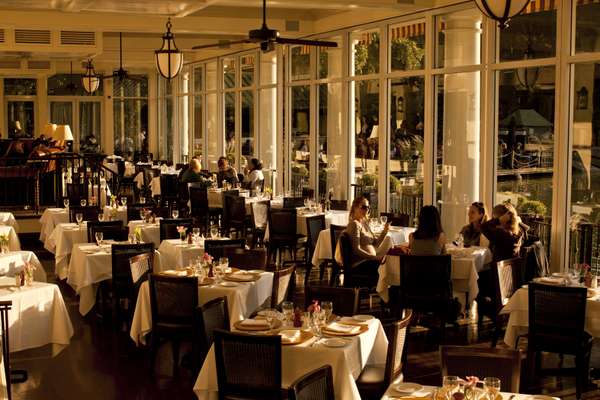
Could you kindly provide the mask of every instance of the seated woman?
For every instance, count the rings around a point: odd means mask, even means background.
[[[227,157],[221,156],[218,161],[217,183],[219,187],[223,186],[222,182],[225,181],[232,185],[239,183],[237,175],[237,171],[233,167],[229,166]]]
[[[356,197],[352,203],[349,214],[349,222],[345,231],[349,234],[352,240],[352,249],[351,268],[357,273],[363,275],[373,274],[376,276],[378,267],[381,261],[391,246],[391,241],[383,242],[389,229],[389,223],[386,224],[382,232],[377,236],[371,231],[368,221],[368,215],[370,207],[368,199],[361,197]]]
[[[473,202],[469,208],[468,213],[469,224],[463,227],[460,233],[463,237],[463,242],[466,247],[473,246],[481,246],[481,224],[488,220],[484,204],[480,202]]]
[[[416,230],[409,235],[409,247],[411,255],[419,255],[426,256],[443,254],[445,250],[446,238],[441,225],[440,215],[436,207],[430,205],[422,207],[418,219],[418,226]]]
[[[494,215],[499,215],[499,217],[495,217],[481,225],[481,232],[488,238],[493,256],[493,261],[496,262],[512,258],[519,256],[520,248],[525,236],[525,231],[521,225],[521,220],[512,204],[505,204],[500,207],[496,206],[494,210]]]
[[[264,181],[264,176],[262,172],[262,163],[256,158],[252,158],[247,169],[247,174],[244,180],[244,187],[251,190],[254,190],[260,182]]]

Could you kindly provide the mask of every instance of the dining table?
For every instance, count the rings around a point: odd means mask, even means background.
[[[47,278],[45,270],[34,252],[20,250],[22,251],[13,251],[6,253],[0,255],[0,276],[14,277],[21,272],[27,263],[34,267],[33,274],[33,279],[38,282],[46,282]]]
[[[166,239],[161,242],[158,248],[159,258],[159,267],[155,268],[155,272],[160,272],[165,269],[174,268],[181,268],[186,267],[193,263],[198,258],[204,256],[204,243],[201,239],[198,243],[187,243],[187,240],[175,239]],[[229,238],[221,238],[225,240]]]
[[[160,245],[160,218],[157,218],[154,223],[141,220],[133,220],[128,222],[129,234],[135,234],[135,230],[139,228],[141,236],[141,241],[148,243],[153,242],[156,250]]]
[[[127,206],[120,205],[115,207],[111,207],[110,205],[107,205],[102,208],[104,221],[115,220],[122,220],[124,225],[127,224]]]
[[[0,236],[5,236],[8,240],[8,249],[11,251],[17,251],[21,249],[20,242],[18,236],[14,227],[9,225],[0,225]]]
[[[19,226],[12,212],[0,212],[0,225],[3,225],[12,226],[18,234],[19,231]]]
[[[69,343],[74,332],[72,324],[60,290],[57,285],[34,281],[29,285],[17,287],[14,277],[0,277],[0,301],[12,301],[12,306],[8,313],[9,340],[9,347],[10,353],[52,344],[52,354],[56,355]]]
[[[460,247],[452,245],[446,245],[446,252],[451,255],[451,277],[454,293],[456,297],[466,296],[462,304],[466,306],[474,300],[479,292],[478,280],[479,274],[492,260],[492,255],[490,250],[486,247],[473,246],[469,247]],[[389,301],[389,286],[400,286],[400,256],[388,254],[378,269],[379,277],[376,289],[379,295],[385,302]]]
[[[67,278],[70,263],[69,259],[73,248],[75,244],[87,242],[87,224],[84,220],[79,226],[77,223],[61,223],[57,225],[51,234],[47,239],[44,246],[46,250],[55,255],[55,272],[60,279]]]
[[[367,328],[359,335],[343,338],[345,343],[340,347],[327,347],[330,342],[313,337],[302,343],[293,345],[282,345],[281,361],[282,383],[283,388],[287,388],[300,377],[324,365],[331,365],[333,372],[333,385],[335,389],[335,399],[342,400],[357,400],[361,398],[355,381],[367,364],[385,364],[388,344],[388,340],[380,320],[373,318],[363,323]],[[194,391],[199,400],[212,400],[218,398],[218,390],[214,344],[208,352],[194,386]],[[262,334],[277,334],[274,332],[265,332]]]
[[[427,400],[447,400],[446,394],[442,394],[444,389],[438,387],[407,382],[394,382],[389,385],[381,400],[399,400],[409,398]],[[539,397],[535,395],[506,392],[501,392],[499,393],[501,400],[559,400],[559,398],[550,396]],[[410,384],[417,391],[404,391],[408,384]],[[479,389],[482,394],[484,389]]]
[[[68,209],[64,208],[46,208],[42,214],[39,220],[40,226],[40,241],[45,242],[48,237],[49,237],[56,226],[61,223],[69,223],[69,216]]]
[[[226,297],[231,327],[238,321],[248,318],[254,312],[271,296],[274,276],[273,272],[262,271],[256,281],[250,282],[218,282],[208,285],[198,286],[198,297],[200,305],[219,297]],[[137,299],[131,326],[130,336],[136,344],[145,344],[145,338],[152,328],[152,315],[150,301],[149,285],[147,281],[141,284]],[[187,276],[187,272],[179,270],[167,270],[162,273],[174,276]]]

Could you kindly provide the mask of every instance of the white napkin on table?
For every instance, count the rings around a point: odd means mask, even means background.
[[[293,342],[297,340],[300,336],[300,331],[298,330],[283,330],[279,332],[280,337],[281,335],[282,342]]]
[[[340,324],[336,322],[334,322],[328,325],[327,326],[327,330],[334,332],[348,334],[354,334],[359,332],[361,327],[357,326],[353,326]]]
[[[263,327],[267,329],[271,327],[270,326],[269,324],[266,320],[246,319],[240,322],[240,326],[252,327],[254,328]]]
[[[187,276],[187,271],[167,270],[166,270],[162,272],[166,275],[175,276]]]

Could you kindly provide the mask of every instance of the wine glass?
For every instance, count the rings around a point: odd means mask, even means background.
[[[495,400],[497,396],[500,391],[501,383],[500,379],[499,379],[495,377],[487,377],[485,378],[484,379],[484,389],[488,400]]]
[[[70,208],[69,207],[69,200],[70,199],[67,198],[63,199],[63,204],[66,209]]]
[[[293,302],[288,301],[284,301],[282,304],[282,310],[286,324],[289,325],[291,324],[293,316],[294,308]]]
[[[141,209],[139,210],[140,220],[145,221],[145,215],[146,213],[144,209]]]
[[[125,196],[121,197],[121,203],[123,207],[126,207],[127,203],[127,198],[128,197]]]
[[[382,215],[381,217],[380,215],[380,220],[383,226],[384,225],[386,224],[388,219],[386,215]]]
[[[443,387],[447,399],[451,399],[454,392],[458,389],[459,385],[459,380],[458,376],[444,376],[443,379]]]
[[[87,200],[85,199],[81,199],[80,201],[80,205],[83,207],[87,205]]]
[[[177,209],[173,209],[172,212],[172,217],[176,219],[178,218],[179,214],[179,210]]]
[[[226,270],[228,268],[229,262],[228,258],[226,257],[220,257],[219,262],[219,263],[224,270]]]
[[[79,226],[80,224],[81,226],[81,224],[83,220],[83,214],[81,213],[76,213],[76,220]]]
[[[321,309],[324,314],[325,321],[329,321],[332,315],[333,311],[333,303],[330,301],[321,301]]]
[[[96,232],[95,233],[95,238],[96,242],[99,247],[101,246],[103,239],[103,233],[104,232],[98,231]]]
[[[194,243],[197,243],[199,241],[200,235],[200,228],[193,228],[192,230],[193,240],[194,238]]]
[[[214,239],[218,237],[219,230],[218,227],[213,225],[210,229],[210,234],[212,239]]]

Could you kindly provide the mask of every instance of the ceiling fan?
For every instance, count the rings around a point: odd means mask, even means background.
[[[191,48],[195,50],[210,48],[225,48],[235,44],[250,43],[258,43],[263,52],[267,52],[273,50],[275,44],[284,44],[301,45],[327,47],[335,47],[339,46],[336,42],[328,41],[313,40],[286,38],[280,37],[278,31],[273,29],[268,28],[266,21],[266,0],[263,0],[262,14],[263,20],[261,28],[249,31],[247,39],[232,41],[223,40],[217,43],[206,45],[198,45]]]
[[[123,67],[123,53],[122,38],[122,34],[123,33],[119,32],[119,69],[113,71],[112,75],[103,76],[102,79],[116,79],[120,81],[127,79],[137,80],[138,77],[129,74]]]

